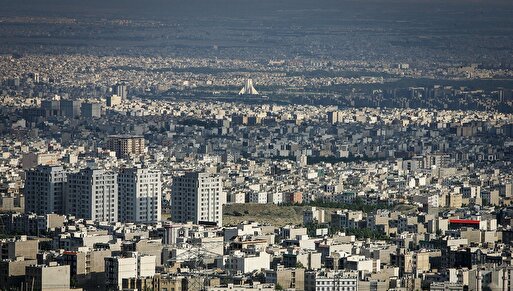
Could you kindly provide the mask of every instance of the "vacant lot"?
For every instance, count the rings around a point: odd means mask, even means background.
[[[275,226],[281,226],[289,224],[302,224],[303,216],[303,212],[306,207],[298,206],[278,206],[274,204],[252,204],[247,203],[243,204],[235,204],[225,205],[223,208],[223,225],[230,225],[237,224],[244,221],[257,221],[261,223],[271,224]]]
[[[283,226],[289,224],[294,224],[298,225],[303,223],[303,212],[312,206],[280,206],[273,204],[256,204],[247,203],[243,204],[231,204],[223,206],[223,225],[234,225],[244,221],[257,221],[261,223],[274,225],[275,226]],[[408,205],[398,205],[393,209],[402,212],[409,212],[415,209],[415,207]],[[336,208],[329,208],[317,207],[317,208],[326,210],[326,218],[329,222],[331,212],[337,210]]]

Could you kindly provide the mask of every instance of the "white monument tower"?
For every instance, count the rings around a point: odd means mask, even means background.
[[[248,78],[243,88],[240,90],[239,95],[257,95],[259,94],[257,90],[253,87],[253,83],[251,77],[249,80]]]

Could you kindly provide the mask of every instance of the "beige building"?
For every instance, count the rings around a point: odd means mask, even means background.
[[[321,268],[321,259],[322,255],[320,252],[306,251],[302,251],[297,249],[295,250],[291,250],[287,253],[283,254],[283,263],[285,267],[295,267],[301,265],[308,269],[317,269]]]
[[[20,195],[15,195],[13,196],[1,196],[0,199],[0,211],[7,212],[24,212],[25,206],[25,197]]]
[[[120,105],[122,100],[121,101],[121,97],[117,95],[113,95],[111,96],[107,96],[106,99],[106,104],[108,107],[112,107],[118,105]]]
[[[325,214],[325,210],[323,209],[318,209],[315,207],[310,207],[310,209],[305,210],[304,214],[303,215],[303,222],[305,225],[311,223],[325,223],[326,221]]]
[[[389,282],[384,280],[368,280],[366,281],[358,281],[357,284],[357,290],[360,291],[373,291],[384,290],[388,290],[389,286]]]
[[[490,205],[495,206],[499,205],[500,200],[499,191],[497,190],[493,190],[491,191],[483,191],[481,194],[482,203],[485,205]]]
[[[21,236],[15,239],[5,239],[1,241],[0,240],[1,259],[5,260],[6,259],[15,259],[19,257],[22,257],[26,259],[36,259],[38,251],[38,240],[27,239],[27,236]]]
[[[114,135],[116,136],[110,136],[107,142],[107,148],[115,152],[118,158],[127,158],[131,156],[137,156],[143,154],[145,151],[145,142],[143,136]]]
[[[424,272],[428,272],[430,269],[430,263],[429,259],[430,257],[430,253],[425,251],[411,252],[404,252],[404,250],[400,250],[398,254],[391,254],[391,263],[395,266],[399,266],[399,273],[401,277],[404,274],[415,274]]]
[[[111,256],[111,250],[91,250],[87,249],[81,250],[77,251],[64,251],[62,255],[62,265],[70,265],[70,275],[77,284],[84,287],[90,284],[97,286],[97,281],[102,282],[106,281],[104,273],[105,269],[105,257]]]
[[[447,196],[447,201],[446,205],[450,208],[453,209],[461,208],[462,206],[462,195],[459,193],[452,193]]]
[[[25,277],[25,268],[30,265],[34,265],[37,264],[37,260],[26,260],[22,257],[17,257],[16,259],[8,260],[4,260],[0,261],[0,290],[8,290],[7,287],[20,287]]]
[[[146,255],[155,257],[155,262],[156,266],[162,266],[162,253],[163,247],[161,239],[141,239],[122,243],[122,250],[129,252],[136,252],[140,255]]]
[[[304,290],[305,269],[301,268],[285,268],[281,266],[278,266],[277,270],[265,270],[266,283],[271,283],[284,289],[294,289],[298,291]]]
[[[205,280],[205,277],[189,276],[187,277],[174,274],[161,273],[163,274],[158,273],[153,276],[134,278],[126,278],[122,280],[123,289],[127,289],[163,291],[173,291],[171,290],[179,291],[181,290],[198,291],[204,290],[202,286],[220,286],[220,278],[212,278]]]
[[[60,156],[60,155],[56,153],[34,153],[30,152],[32,153],[27,153],[22,156],[21,163],[23,169],[26,170],[33,168],[39,165],[54,165],[58,164]]]
[[[25,286],[25,290],[44,291],[63,291],[72,290],[70,286],[70,266],[59,266],[54,262],[47,265],[40,265],[28,266],[26,267]]]

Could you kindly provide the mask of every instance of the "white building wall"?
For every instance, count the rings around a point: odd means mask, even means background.
[[[155,275],[155,273],[156,261],[155,256],[149,255],[145,256],[139,256],[138,259],[138,275],[141,277],[151,277]]]
[[[268,203],[279,204],[283,203],[283,193],[279,192],[274,192],[276,193],[268,193],[267,198]]]
[[[133,257],[127,258],[112,257],[114,258],[105,258],[105,268],[107,279],[108,284],[116,284],[120,290],[122,287],[122,280],[126,278],[133,278],[137,277],[137,258]]]
[[[27,171],[24,191],[25,199],[25,208],[26,212],[33,212],[39,215],[53,213],[63,214],[65,211],[65,202],[64,198],[65,184],[67,181],[66,171],[60,166],[40,166],[32,170]]]
[[[228,257],[225,263],[225,268],[233,273],[242,273],[242,274],[251,272],[256,270],[265,269],[270,269],[270,254],[263,252],[258,253],[254,255],[248,255],[238,252]]]
[[[266,204],[267,202],[267,194],[263,192],[251,192],[253,193],[249,193],[249,202],[251,203]]]
[[[109,222],[118,222],[118,192],[117,173],[110,172],[103,170],[86,168],[76,173],[69,174],[66,190],[67,198],[66,208],[68,214],[74,215],[80,218],[90,219]]]
[[[222,190],[222,183],[221,178],[217,175],[213,175],[206,173],[193,172],[183,176],[175,177],[173,180],[171,199],[171,217],[174,222],[185,223],[191,221],[195,223],[202,221],[215,222],[219,225],[222,225],[222,205],[226,203],[226,197]]]
[[[135,168],[121,170],[118,178],[119,190],[119,220],[125,222],[148,223],[161,221],[161,206],[162,194],[161,175],[160,171],[147,169]]]

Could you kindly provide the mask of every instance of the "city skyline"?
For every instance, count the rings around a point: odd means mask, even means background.
[[[41,291],[93,290],[214,291],[322,291],[513,290],[513,2],[506,0],[261,0],[153,0],[59,1],[0,0],[0,271],[0,290]]]

